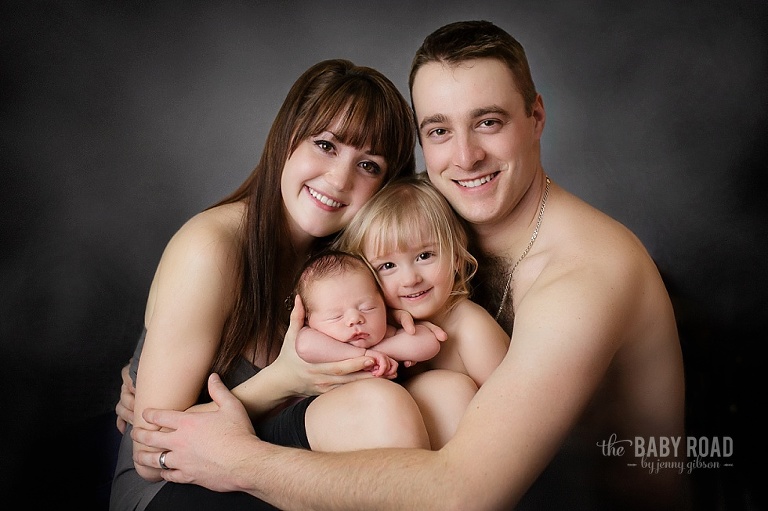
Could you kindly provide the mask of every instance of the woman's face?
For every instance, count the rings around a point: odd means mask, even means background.
[[[344,144],[335,137],[333,126],[324,131],[301,142],[285,163],[281,178],[281,194],[295,241],[308,242],[312,238],[323,237],[337,232],[347,225],[358,210],[382,187],[387,170],[384,156],[371,154],[368,150]]]

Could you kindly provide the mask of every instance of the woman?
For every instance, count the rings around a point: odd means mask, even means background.
[[[248,379],[243,391],[260,398],[248,408],[262,438],[280,443],[329,450],[338,449],[342,442],[311,445],[303,425],[333,417],[348,449],[370,446],[429,447],[426,430],[417,406],[402,387],[361,370],[373,362],[367,357],[304,368],[292,349],[280,350],[290,319],[285,305],[295,274],[308,255],[326,245],[372,195],[394,177],[414,173],[414,131],[410,108],[395,86],[379,72],[344,60],[328,60],[311,67],[293,84],[268,134],[260,161],[246,181],[230,196],[189,220],[171,239],[162,256],[151,285],[145,315],[145,330],[134,357],[136,395],[134,423],[147,427],[140,413],[148,407],[184,410],[206,399],[203,394],[208,373],[219,372],[231,388]],[[255,499],[243,494],[220,494],[191,485],[164,483],[159,469],[132,463],[132,451],[148,449],[131,441],[129,426],[124,436],[112,488],[110,509],[164,509],[224,506],[235,510],[239,504],[254,510]],[[370,422],[381,435],[371,439],[371,429],[360,421]],[[290,404],[290,397],[322,395]],[[157,452],[162,465],[166,454]]]

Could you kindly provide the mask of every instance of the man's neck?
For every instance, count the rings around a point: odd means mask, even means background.
[[[546,175],[542,172],[540,180],[538,176],[513,210],[504,217],[491,222],[471,225],[479,248],[486,256],[498,259],[508,260],[510,265],[514,265],[530,244],[540,218],[543,219],[542,210],[542,200],[547,189],[546,182]]]

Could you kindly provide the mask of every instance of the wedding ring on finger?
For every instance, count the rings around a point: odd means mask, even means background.
[[[171,451],[163,451],[159,456],[159,465],[161,469],[166,470],[170,470],[170,466],[169,468],[165,463],[166,455]]]

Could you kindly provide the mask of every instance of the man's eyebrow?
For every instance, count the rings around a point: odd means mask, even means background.
[[[476,108],[470,112],[470,118],[474,119],[480,117],[490,114],[495,114],[505,116],[509,115],[507,110],[497,105],[492,105],[484,107]],[[419,130],[423,129],[426,125],[433,124],[438,124],[447,122],[447,117],[443,114],[435,114],[431,116],[425,117],[419,125]]]
[[[419,129],[423,129],[426,125],[430,124],[441,123],[445,123],[447,119],[445,115],[441,114],[436,114],[431,116],[425,117],[419,125]]]
[[[507,110],[499,106],[495,105],[485,107],[481,107],[471,111],[471,118],[475,118],[484,116],[490,114],[497,114],[507,116],[508,114]]]

